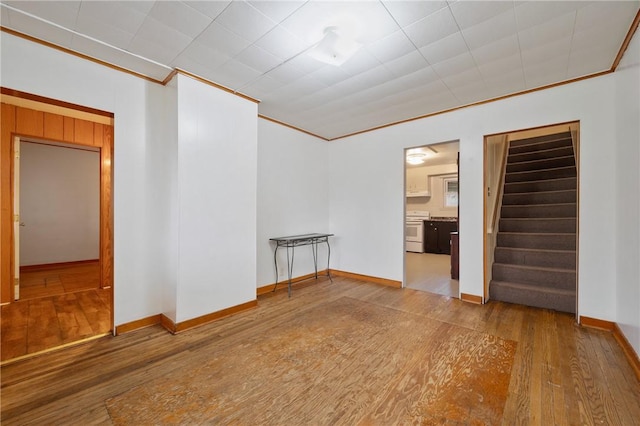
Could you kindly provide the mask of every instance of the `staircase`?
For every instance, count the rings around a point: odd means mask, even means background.
[[[508,154],[500,220],[490,286],[490,299],[574,313],[576,308],[576,253],[577,177],[571,134],[568,132],[538,137],[511,141]]]

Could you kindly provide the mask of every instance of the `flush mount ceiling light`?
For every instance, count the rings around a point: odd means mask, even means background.
[[[362,45],[346,36],[339,31],[338,27],[332,26],[325,28],[323,38],[308,51],[309,56],[319,61],[336,66],[340,65],[347,61]]]
[[[410,153],[407,153],[406,158],[407,163],[414,165],[423,164],[426,158],[427,158],[427,154],[423,152],[414,152]]]

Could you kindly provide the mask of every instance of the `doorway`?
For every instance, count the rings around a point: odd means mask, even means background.
[[[2,276],[2,363],[58,347],[109,334],[113,331],[113,215],[112,196],[113,114],[2,88],[2,148],[0,158],[4,170],[1,195],[3,208],[0,244],[3,259]],[[91,159],[91,177],[67,176],[61,180],[67,187],[87,186],[90,179],[92,192],[91,202],[51,190],[52,177],[37,176],[61,152]],[[36,169],[36,180],[21,173],[21,155],[33,154],[34,148],[38,152],[36,164],[24,163],[22,169]],[[48,229],[41,241],[28,233],[35,230],[53,216],[64,219]],[[35,194],[20,190],[21,180],[28,185],[45,187],[46,191]],[[77,213],[92,211],[89,221],[82,222]],[[62,169],[79,167],[68,162]],[[60,206],[73,207],[64,211]],[[75,234],[75,240],[65,238]],[[22,238],[22,230],[28,230]]]
[[[405,210],[404,287],[457,298],[459,294],[457,244],[459,192],[459,168],[458,163],[459,141],[450,141],[441,143],[405,149]]]

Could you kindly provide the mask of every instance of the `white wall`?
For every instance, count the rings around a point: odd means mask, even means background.
[[[177,89],[178,113],[178,271],[176,321],[180,322],[256,299],[256,212],[257,158],[257,104],[178,74]]]
[[[615,112],[616,116],[615,155],[616,164],[615,171],[615,211],[615,218],[617,225],[615,235],[616,241],[617,297],[617,322],[636,352],[640,355],[640,196],[640,46],[640,35],[636,33],[624,56],[616,73],[616,99]]]
[[[406,167],[406,186],[408,190],[412,185],[416,185],[415,188],[422,189],[427,189],[431,192],[429,197],[408,197],[406,200],[406,210],[413,210],[428,211],[431,217],[457,217],[458,212],[456,207],[444,207],[444,178],[447,177],[457,176],[457,163],[440,165],[411,167]]]
[[[395,280],[403,280],[403,154],[405,148],[448,140],[460,139],[460,292],[476,295],[483,295],[483,136],[568,121],[581,120],[580,232],[579,253],[579,315],[615,321],[616,298],[615,219],[602,205],[615,206],[615,197],[611,190],[615,182],[615,165],[613,149],[602,149],[610,144],[615,130],[613,106],[614,76],[609,75],[435,116],[339,140],[330,144],[330,167],[331,173],[330,202],[331,231],[336,234],[336,253],[333,268]],[[356,160],[365,149],[369,160],[356,165]]]
[[[100,158],[98,152],[27,142],[22,141],[20,149],[20,211],[21,221],[26,225],[20,228],[20,266],[99,259],[100,189]]]
[[[257,287],[275,283],[274,247],[268,238],[317,232],[329,232],[329,176],[328,161],[329,143],[319,139],[260,118],[258,122],[258,181],[257,204],[258,209],[257,222]],[[313,259],[310,247],[296,248],[293,278],[314,272]],[[286,251],[281,248],[278,252],[279,281],[286,280]],[[318,267],[321,271],[326,269],[326,248],[324,244],[319,246]]]
[[[116,325],[158,314],[161,310],[161,291],[156,280],[158,266],[170,261],[165,258],[159,258],[149,241],[150,235],[165,234],[169,226],[163,214],[157,214],[160,206],[146,196],[148,192],[157,190],[157,183],[147,180],[147,170],[163,168],[165,164],[154,164],[155,158],[146,154],[159,143],[149,123],[157,124],[164,122],[158,114],[157,99],[162,96],[163,87],[112,69],[3,33],[1,41],[2,58],[0,80],[1,86],[115,113],[114,204],[114,289],[115,293],[114,308]]]

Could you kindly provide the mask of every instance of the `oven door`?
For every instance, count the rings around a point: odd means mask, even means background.
[[[424,222],[421,220],[419,221],[407,221],[406,224],[405,236],[406,240],[406,251],[422,253],[424,252],[423,241],[423,226]]]

